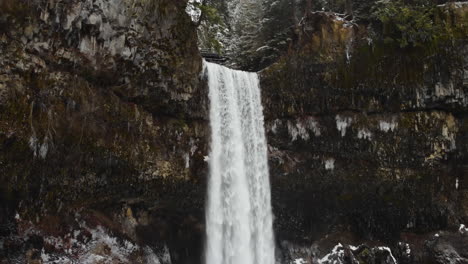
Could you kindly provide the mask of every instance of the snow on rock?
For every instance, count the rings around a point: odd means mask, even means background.
[[[46,136],[44,139],[43,143],[41,144],[38,138],[34,135],[30,137],[29,142],[29,146],[30,148],[33,152],[34,157],[39,157],[43,159],[45,159],[48,153],[49,149],[49,138]]]
[[[260,52],[265,51],[271,49],[273,49],[269,46],[263,46],[261,47],[256,50],[256,52]]]
[[[322,258],[318,260],[318,264],[341,264],[348,263],[345,259],[345,248],[347,248],[340,243],[338,243],[332,250],[330,253],[326,255]],[[393,255],[391,250],[387,247],[376,247],[371,249],[374,255],[377,252],[386,252],[388,253],[387,257],[383,263],[390,264],[398,264],[398,263]],[[348,246],[351,251],[356,251],[360,248],[350,245]],[[356,260],[353,256],[352,259]]]
[[[346,135],[346,131],[348,127],[352,124],[353,119],[349,117],[345,117],[338,115],[336,117],[336,124],[338,131],[342,132],[341,133],[342,138],[343,137]]]
[[[294,124],[292,121],[288,121],[288,132],[292,139],[292,141],[296,141],[298,137],[302,138],[304,140],[308,140],[310,137],[309,133],[307,132],[306,128],[302,123],[298,123]]]
[[[296,259],[291,263],[294,264],[304,264],[309,263],[302,258],[298,258],[300,259]]]
[[[127,240],[115,237],[102,227],[90,228],[83,223],[80,223],[80,230],[76,230],[62,237],[45,236],[44,241],[48,246],[47,251],[43,248],[41,252],[41,259],[44,264],[65,264],[80,263],[84,264],[103,263],[130,263],[129,257],[134,253],[140,250],[138,246]],[[149,263],[161,264],[163,263],[154,261]],[[38,233],[35,231],[30,231],[33,233]]]
[[[331,158],[326,160],[325,159],[324,166],[325,164],[325,169],[328,170],[334,170],[335,166],[335,159]]]
[[[198,22],[199,19],[201,15],[201,9],[195,6],[196,2],[198,5],[200,2],[200,0],[189,0],[186,8],[186,12],[191,18],[193,22]]]
[[[151,264],[161,264],[158,257],[157,256],[154,252],[150,247],[145,247],[146,259],[146,263]]]
[[[390,131],[393,132],[398,126],[398,125],[395,119],[391,119],[393,120],[389,122],[387,121],[381,120],[379,123],[379,129],[384,132],[386,132],[386,133]]]
[[[86,225],[80,223],[81,231],[77,230],[63,237],[55,237],[49,236],[45,237],[44,242],[49,246],[47,251],[43,248],[40,256],[43,264],[72,264],[76,263],[87,264],[101,263],[105,264],[118,263],[132,263],[131,256],[139,251],[142,252],[146,259],[145,263],[152,264],[172,264],[167,246],[161,252],[156,253],[149,247],[140,250],[139,246],[127,240],[114,237],[103,228],[99,226],[93,229],[89,229]],[[53,249],[51,253],[50,245]],[[90,235],[86,236],[85,233]]]
[[[349,245],[349,248],[354,251],[355,251],[360,247],[352,246],[354,245]]]
[[[360,129],[358,132],[358,137],[359,139],[370,140],[368,141],[372,140],[372,136],[373,136],[372,132],[371,132],[367,129]]]
[[[449,152],[450,151],[456,150],[456,139],[458,131],[458,127],[456,123],[456,121],[454,117],[450,115],[446,119],[446,124],[443,125],[442,130],[442,135],[447,142],[449,146],[450,147],[446,148]]]
[[[80,15],[80,12],[83,7],[81,2],[75,3],[77,4],[72,5],[68,13],[67,12],[65,23],[63,24],[63,28],[64,30],[68,30],[72,27],[72,23],[75,22]]]
[[[271,126],[271,130],[275,135],[278,131],[278,127],[282,125],[282,121],[278,119],[276,119],[273,123],[272,128]]]
[[[197,146],[195,141],[191,138],[190,141],[190,155],[192,155],[193,156],[198,148],[198,146]]]
[[[459,1],[455,2],[451,2],[443,4],[438,5],[438,7],[445,7],[451,5],[449,4],[453,4],[458,8],[464,5],[468,5],[468,2],[464,2]]]
[[[95,37],[94,36],[90,37],[86,36],[82,38],[80,43],[79,46],[79,50],[83,53],[89,56],[94,56],[97,51],[97,42]]]
[[[394,264],[397,264],[397,262],[390,249],[391,248],[385,247],[378,247],[379,250],[383,251],[387,251],[389,254],[389,258],[391,258],[391,260],[392,260]]]
[[[160,264],[168,264],[172,263],[170,254],[169,249],[167,246],[168,245],[165,245],[163,251],[161,252],[160,259],[162,263]]]
[[[172,262],[169,251],[166,245],[163,249],[159,254],[156,254],[150,247],[146,247],[145,246],[144,251],[146,255],[146,263],[149,264],[171,264]]]
[[[185,167],[186,169],[190,168],[190,155],[191,154],[187,153],[184,155],[185,163]]]
[[[281,241],[279,246],[284,258],[277,259],[276,264],[294,264],[298,263],[317,264],[313,261],[316,248],[313,246],[307,246],[295,244],[288,241]]]
[[[322,136],[321,135],[321,129],[317,120],[313,117],[307,117],[306,120],[307,128],[313,132],[316,137]]]
[[[459,232],[462,234],[468,233],[468,227],[467,227],[463,224],[461,224],[459,228]]]
[[[344,248],[342,244],[340,243],[334,247],[330,253],[326,255],[317,262],[320,264],[340,264],[344,263]]]
[[[299,137],[305,141],[310,140],[311,134],[317,137],[321,136],[321,130],[317,120],[313,117],[306,117],[287,122],[288,133],[291,137],[292,141],[296,141]],[[280,123],[276,121],[273,125],[272,130],[275,134]]]
[[[49,147],[48,146],[48,138],[47,136],[44,140],[43,144],[40,146],[39,151],[39,156],[43,159],[45,159],[47,155]]]
[[[409,244],[408,243],[400,242],[399,243],[400,247],[404,249],[404,254],[408,256],[410,256],[411,252],[411,249]]]
[[[29,142],[29,146],[31,150],[32,150],[35,157],[37,156],[38,144],[39,141],[38,140],[36,136],[34,135],[30,137]]]

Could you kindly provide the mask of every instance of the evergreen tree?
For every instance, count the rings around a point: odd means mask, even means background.
[[[260,1],[250,0],[245,0],[240,2],[238,7],[234,11],[232,16],[233,20],[231,44],[229,47],[229,54],[233,60],[234,66],[247,70],[254,70],[253,64],[255,63],[255,53],[259,46],[261,41],[259,37],[261,30],[261,19],[263,11]]]
[[[207,0],[189,0],[186,10],[191,16],[198,29],[198,37],[199,47],[202,49],[206,49],[220,53],[222,52],[227,44],[227,35],[229,31],[228,24],[226,23],[228,14],[228,9],[225,1]]]
[[[317,10],[345,13],[350,17],[357,17],[361,14],[367,14],[369,7],[375,0],[249,0],[191,0],[195,1],[202,1],[207,14],[213,14],[208,10],[215,9],[220,21],[214,23],[202,15],[203,20],[200,24],[199,31],[200,47],[215,50],[229,57],[232,67],[253,71],[259,70],[271,64],[282,54],[286,51],[296,28],[305,14]]]

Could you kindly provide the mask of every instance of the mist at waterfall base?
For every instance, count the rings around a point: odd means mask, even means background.
[[[264,121],[259,82],[257,74],[233,70],[216,64],[204,62],[205,71],[208,77],[209,88],[211,137],[210,170],[206,216],[206,237],[205,264],[271,264],[275,262],[270,188],[267,158],[267,146],[264,127]]]

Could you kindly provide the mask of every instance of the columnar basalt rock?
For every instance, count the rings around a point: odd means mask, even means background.
[[[447,22],[452,32],[464,32],[446,42],[428,43],[428,47],[401,48],[397,45],[373,39],[369,26],[345,20],[334,14],[321,12],[312,13],[305,17],[297,31],[297,37],[287,54],[277,62],[260,73],[263,99],[267,120],[274,211],[277,218],[275,222],[278,238],[305,245],[306,253],[303,258],[323,258],[339,242],[350,245],[377,244],[389,246],[402,263],[428,263],[446,247],[453,247],[453,256],[461,253],[467,239],[458,234],[448,235],[442,244],[432,243],[429,237],[439,230],[456,230],[460,224],[468,222],[467,199],[467,180],[466,123],[468,88],[466,81],[468,32],[466,25],[467,4],[457,3],[438,7],[439,23]],[[403,253],[398,253],[398,243],[408,243],[412,250],[412,259],[406,261]],[[357,253],[349,250],[355,257]]]
[[[188,16],[184,13],[186,1],[161,0],[97,1],[84,0],[68,1],[1,1],[0,6],[0,227],[1,239],[0,262],[5,261],[40,258],[34,252],[45,250],[44,255],[67,254],[64,250],[59,250],[48,237],[60,237],[81,227],[80,220],[74,220],[74,213],[78,211],[94,227],[101,225],[138,246],[149,245],[155,250],[169,246],[174,262],[199,258],[203,219],[204,187],[207,166],[203,156],[207,156],[208,118],[207,88],[200,78],[202,63],[197,46],[196,30]],[[25,252],[32,235],[26,230],[33,230],[40,243],[32,244],[33,251]],[[20,227],[32,224],[32,229]],[[142,255],[146,250],[134,251]]]
[[[12,259],[32,263],[53,259],[102,258],[125,263],[146,263],[157,258],[162,263],[194,263],[201,262],[209,132],[207,86],[201,75],[202,61],[197,48],[196,31],[185,11],[185,0],[47,0],[2,0],[0,6],[0,262],[10,263]],[[395,257],[399,263],[449,263],[454,257],[466,261],[466,229],[460,225],[468,223],[468,117],[468,61],[466,32],[467,4],[452,3],[440,8],[439,19],[463,34],[450,42],[432,43],[426,48],[404,48],[373,40],[367,25],[357,24],[328,13],[311,13],[302,21],[290,49],[279,61],[261,72],[262,99],[265,110],[276,234],[283,257],[315,261],[336,260],[391,263]],[[84,246],[84,252],[71,245]]]

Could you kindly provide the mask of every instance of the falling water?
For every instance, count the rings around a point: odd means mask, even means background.
[[[263,110],[257,74],[232,70],[219,65],[205,62],[205,69],[208,75],[209,85],[210,111],[210,120],[212,135],[210,162],[210,176],[208,186],[208,198],[206,214],[207,241],[206,250],[206,264],[274,264],[274,249],[269,177],[267,159],[267,147],[264,128]]]

